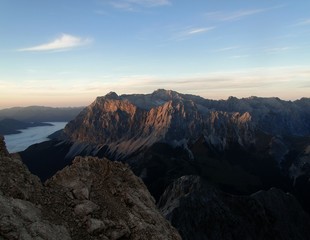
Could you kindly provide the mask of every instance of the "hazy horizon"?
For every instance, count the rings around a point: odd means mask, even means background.
[[[264,97],[278,97],[284,100],[294,100],[310,96],[310,13],[310,2],[305,0],[295,2],[290,0],[252,1],[237,0],[233,2],[226,2],[206,0],[191,1],[161,0],[103,0],[54,2],[5,0],[0,3],[0,56],[0,109],[18,106],[22,107],[35,105],[57,107],[87,106],[98,96],[102,96],[111,91],[121,94],[150,93],[159,88],[169,89],[210,99],[226,99],[230,96],[241,98],[253,96]]]
[[[16,108],[37,107],[43,107],[62,108],[71,108],[86,107],[92,103],[94,100],[95,102],[96,97],[100,97],[100,96],[96,96],[93,100],[88,103],[84,105],[59,105],[61,106],[55,105],[56,106],[50,105],[42,105],[38,104],[30,105],[20,105],[8,107],[5,107],[1,108],[0,106],[0,110],[8,109],[12,108]],[[229,97],[235,97],[239,99],[246,98],[256,97],[263,98],[279,98],[276,96],[264,96],[266,97],[258,96],[248,96],[244,97],[228,96],[228,97],[224,99],[222,98],[214,99],[216,98],[206,98],[204,99],[217,100],[228,100]],[[302,98],[292,99],[284,99],[280,98],[281,100],[288,101],[295,101],[299,100],[303,98],[310,98],[308,97],[300,97]],[[120,94],[116,92],[119,96],[125,94],[137,94],[135,93],[124,93]],[[150,94],[153,92],[148,92],[146,93],[140,93],[143,94]],[[101,96],[104,96],[109,93],[107,92],[106,94],[102,95]],[[172,89],[164,89],[167,90],[174,90]],[[178,92],[182,94],[183,94],[183,92]],[[190,94],[192,93],[184,93],[186,94]],[[200,96],[201,95],[196,95],[198,96]],[[197,94],[192,94],[194,95],[195,95]]]

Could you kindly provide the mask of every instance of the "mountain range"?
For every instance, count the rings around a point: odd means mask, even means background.
[[[17,107],[2,109],[0,111],[0,120],[7,119],[14,119],[19,121],[28,122],[67,122],[75,118],[78,114],[84,107],[70,107],[58,108],[39,106],[30,106],[26,107]]]
[[[3,135],[13,134],[17,134],[21,132],[20,130],[32,127],[43,126],[49,126],[53,125],[49,123],[33,122],[26,122],[20,121],[13,119],[2,119],[4,120],[0,120],[0,134]]]
[[[98,98],[68,123],[63,131],[55,135],[53,140],[31,146],[19,155],[32,173],[37,174],[43,182],[72,162],[76,156],[106,157],[113,161],[120,161],[129,165],[133,172],[143,180],[151,194],[155,197],[164,214],[179,231],[184,239],[215,239],[220,230],[214,226],[208,228],[213,220],[228,230],[233,228],[224,219],[217,216],[221,214],[220,209],[224,209],[228,219],[243,223],[247,223],[248,232],[238,235],[247,239],[306,239],[307,231],[310,195],[310,98],[304,98],[294,101],[285,101],[278,98],[264,98],[254,97],[239,99],[232,97],[226,100],[209,100],[197,96],[161,89],[149,94],[118,95],[113,92]],[[281,222],[282,215],[277,207],[277,201],[286,207],[291,204],[303,217],[301,227],[286,229],[294,220],[293,210],[287,213],[287,222]],[[258,219],[267,223],[260,234],[250,234],[250,229],[259,229]],[[207,207],[205,198],[210,194],[215,209]],[[220,239],[236,239],[239,230],[233,234],[224,236]],[[195,231],[200,233],[193,238],[189,238]],[[299,232],[295,238],[285,238]],[[193,210],[195,204],[201,208]],[[265,211],[258,217],[260,211]]]

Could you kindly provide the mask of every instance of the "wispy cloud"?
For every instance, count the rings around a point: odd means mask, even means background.
[[[179,78],[169,78],[153,76],[128,76],[121,78],[117,84],[109,86],[109,89],[116,91],[119,93],[127,93],[128,91],[132,93],[144,93],[148,91],[150,92],[158,88],[174,89],[174,90],[185,93],[197,94],[204,97],[217,99],[222,98],[226,98],[230,96],[244,97],[255,96],[277,96],[284,99],[295,99],[308,95],[309,87],[301,88],[301,86],[305,86],[310,76],[309,67],[299,66],[292,67],[288,66],[283,67],[263,68],[254,68],[243,71],[221,72],[216,72]]]
[[[242,10],[234,12],[221,12],[223,11],[210,12],[206,14],[206,17],[213,20],[222,21],[232,21],[239,20],[245,17],[257,14],[266,11],[266,9],[252,9],[248,10]]]
[[[301,26],[310,25],[310,18],[306,19],[301,19],[294,24],[294,26]]]
[[[18,49],[18,51],[36,51],[34,52],[43,51],[62,51],[70,49],[89,44],[92,40],[88,38],[82,38],[75,36],[74,36],[67,34],[62,34],[61,36],[47,43],[42,44],[30,47]]]
[[[169,0],[112,0],[114,1],[110,1],[110,3],[113,7],[127,11],[134,11],[138,8],[145,7],[149,8],[153,7],[157,7],[171,5],[171,1]]]
[[[213,52],[225,52],[235,50],[241,48],[238,46],[228,46],[230,47],[225,47],[213,50],[215,51]]]
[[[215,26],[210,26],[212,27],[188,27],[181,30],[181,29],[176,30],[178,29],[173,30],[174,33],[171,39],[171,40],[175,40],[180,41],[188,39],[196,35],[197,35],[201,34],[206,33],[216,28]]]
[[[192,75],[184,76],[180,78],[164,76],[148,75],[129,75],[121,77],[111,76],[95,76],[90,78],[76,77],[70,77],[56,78],[52,77],[48,79],[34,78],[30,80],[23,80],[23,85],[18,82],[0,81],[0,90],[3,90],[0,96],[0,108],[17,105],[35,105],[39,103],[45,105],[61,106],[65,103],[71,105],[87,105],[93,101],[96,96],[101,96],[111,91],[115,91],[119,94],[138,93],[152,92],[159,88],[172,89],[179,92],[193,94],[212,99],[225,99],[230,96],[243,97],[255,96],[266,97],[276,96],[280,98],[293,100],[303,97],[309,97],[310,86],[309,83],[310,73],[309,66],[290,66],[263,68],[254,68],[241,71],[224,71],[203,73]],[[46,88],[47,85],[52,87]]]
[[[268,53],[272,54],[285,52],[290,50],[297,49],[297,47],[285,46],[283,47],[267,48],[264,50],[267,54]]]
[[[127,2],[135,4],[143,5],[151,7],[156,6],[170,5],[171,3],[171,1],[169,0],[126,0]]]
[[[187,35],[191,35],[204,33],[210,31],[214,29],[216,27],[209,27],[205,28],[196,28],[190,29],[183,34]]]

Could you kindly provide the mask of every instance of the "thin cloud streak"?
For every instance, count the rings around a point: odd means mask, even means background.
[[[194,77],[172,78],[168,78],[152,76],[128,76],[121,79],[116,86],[109,86],[110,89],[121,93],[125,93],[129,91],[133,93],[145,93],[145,91],[152,91],[158,88],[162,88],[171,89],[185,93],[193,93],[204,97],[208,97],[216,99],[223,98],[230,96],[245,97],[258,95],[261,96],[262,90],[266,95],[273,96],[277,96],[286,99],[295,99],[300,95],[299,91],[303,91],[303,95],[310,90],[306,88],[297,90],[300,85],[305,85],[310,77],[310,72],[307,67],[280,67],[276,68],[256,68],[245,71],[225,72],[216,72]],[[294,89],[297,91],[290,91],[291,95],[287,95],[288,89]]]
[[[281,5],[280,5],[268,8],[247,9],[240,10],[232,12],[225,12],[221,11],[211,12],[206,13],[205,16],[209,19],[217,21],[236,21],[242,19],[242,18],[258,14],[272,10],[282,8],[286,6],[287,5],[283,4]]]
[[[87,38],[85,39],[71,35],[67,34],[62,34],[61,36],[50,42],[31,47],[19,49],[17,50],[21,52],[28,51],[38,52],[51,51],[61,51],[70,49],[86,45],[92,42],[92,40]]]
[[[209,32],[216,28],[215,26],[210,26],[212,27],[208,27],[198,28],[188,27],[182,30],[177,30],[170,40],[180,41],[188,39],[196,35],[197,35]]]
[[[212,30],[216,27],[209,27],[207,28],[196,28],[188,30],[185,34],[186,35],[190,35],[204,33]]]
[[[238,46],[229,46],[231,47],[226,47],[214,50],[214,52],[225,52],[235,50],[241,48]]]
[[[267,53],[271,53],[272,54],[285,52],[291,50],[297,49],[297,47],[286,46],[284,47],[269,48],[265,49],[266,54]]]
[[[248,10],[242,10],[234,12],[229,13],[225,12],[218,11],[216,12],[210,12],[206,14],[206,17],[213,20],[222,21],[234,21],[239,20],[242,18],[260,13],[267,11],[269,9],[252,9]]]
[[[310,25],[310,18],[306,19],[302,19],[300,20],[295,24],[292,26],[303,26]]]
[[[130,3],[137,4],[151,7],[154,6],[158,6],[171,5],[171,2],[168,0],[128,0],[126,1]]]
[[[150,8],[155,7],[159,7],[164,6],[171,5],[171,2],[168,0],[115,0],[109,2],[111,6],[112,6],[115,8],[127,11],[135,11],[137,8],[142,7]]]
[[[151,92],[160,88],[171,89],[183,93],[195,94],[210,99],[226,99],[230,96],[243,97],[257,96],[264,97],[272,97],[276,96],[282,99],[293,100],[300,98],[300,96],[309,96],[310,87],[309,83],[310,73],[308,66],[299,66],[291,67],[260,68],[255,68],[242,71],[214,72],[192,76],[178,78],[150,75],[132,75],[116,78],[112,76],[103,76],[90,79],[78,79],[58,78],[45,80],[39,79],[24,82],[23,87],[16,83],[0,82],[0,89],[6,89],[0,97],[0,108],[12,106],[12,99],[8,98],[13,95],[21,96],[14,99],[26,105],[41,103],[56,106],[72,104],[76,106],[81,105],[88,105],[98,96],[102,96],[111,91],[115,91],[119,94],[144,93]],[[52,87],[46,89],[47,85]]]

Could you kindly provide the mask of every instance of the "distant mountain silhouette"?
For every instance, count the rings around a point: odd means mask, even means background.
[[[39,106],[31,106],[27,107],[16,107],[4,109],[0,110],[0,120],[7,118],[14,119],[21,121],[32,122],[66,122],[71,120],[75,118],[84,107],[78,107],[58,108]]]
[[[45,126],[52,126],[52,124],[39,122],[26,122],[20,121],[13,119],[2,119],[4,120],[0,120],[0,135],[16,134],[21,132],[19,130],[25,129],[30,127]]]

